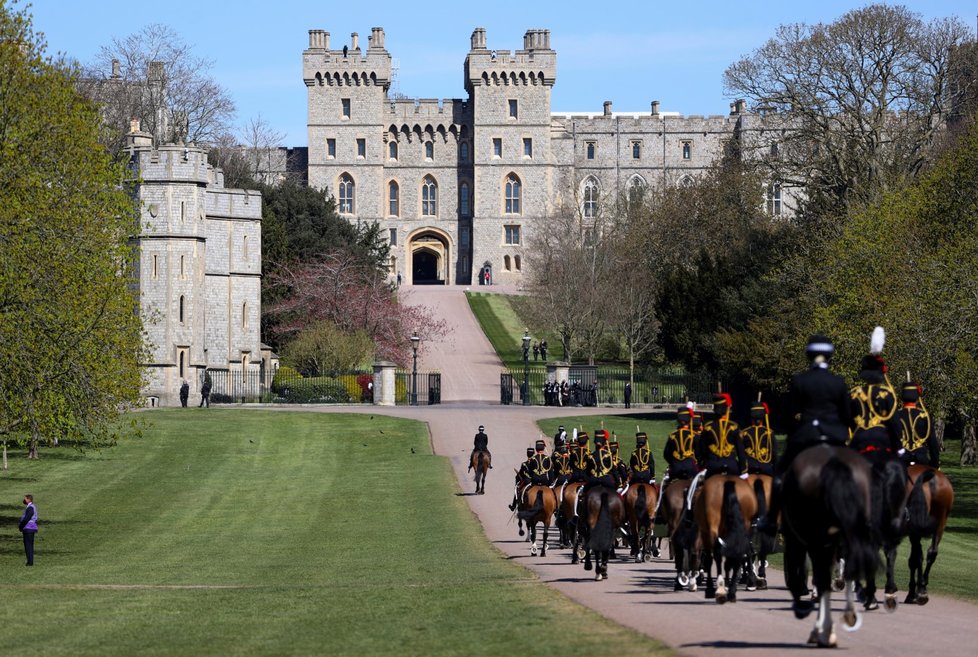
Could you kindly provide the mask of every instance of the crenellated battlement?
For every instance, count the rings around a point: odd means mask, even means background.
[[[541,85],[552,87],[556,79],[556,52],[550,48],[550,30],[536,29],[528,30],[524,36],[524,49],[515,51],[505,50],[489,50],[486,46],[486,34],[484,28],[476,28],[471,37],[471,49],[465,60],[466,89],[471,95],[473,86]]]
[[[207,163],[207,150],[191,145],[186,146],[174,144],[163,145],[155,148],[151,145],[131,146],[131,166],[136,170],[143,183],[191,183],[204,186],[213,181],[213,167]]]
[[[384,47],[384,28],[374,27],[368,40],[368,46],[365,54],[360,50],[359,35],[355,32],[351,34],[351,43],[339,49],[330,49],[330,33],[323,30],[309,30],[309,46],[303,53],[303,78],[307,86],[364,86],[373,85],[382,86],[385,91],[389,88],[392,68],[391,57]]]

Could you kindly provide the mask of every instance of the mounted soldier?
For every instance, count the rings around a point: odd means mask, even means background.
[[[558,450],[561,446],[566,444],[567,438],[567,433],[564,426],[560,425],[557,431],[554,436],[554,454],[556,454]]]
[[[698,471],[695,446],[696,438],[692,425],[694,413],[689,407],[683,407],[677,411],[677,429],[668,435],[663,452],[663,457],[667,464],[667,477],[671,480],[681,479],[685,480],[692,479]]]
[[[619,482],[621,487],[625,487],[629,479],[629,468],[620,457],[620,443],[616,440],[612,440],[609,444],[609,448],[613,458],[613,467],[616,473],[615,475]]]
[[[898,411],[897,418],[901,427],[901,440],[902,446],[906,451],[903,458],[906,465],[917,464],[930,466],[936,468],[940,468],[940,447],[937,437],[933,434],[930,416],[923,403],[920,385],[909,382],[903,385],[901,393],[902,408]]]
[[[741,436],[748,465],[748,473],[773,476],[777,445],[775,436],[770,427],[769,414],[769,409],[766,403],[758,402],[752,406],[750,411],[751,425],[747,427],[741,432]]]
[[[469,470],[473,469],[472,468],[473,457],[480,451],[483,451],[489,454],[488,445],[488,438],[484,426],[480,425],[477,433],[474,438],[474,446],[470,456],[470,463]],[[490,462],[490,468],[492,467]]]
[[[530,470],[534,461],[535,451],[533,447],[526,448],[526,459],[521,465],[519,470],[516,475],[516,487],[513,500],[509,507],[511,511],[515,511],[522,493],[529,484],[530,480]]]
[[[552,485],[556,487],[560,487],[572,480],[574,472],[571,463],[571,456],[568,448],[566,444],[562,444],[554,453],[551,459],[552,463],[551,480]]]
[[[655,484],[655,464],[654,459],[648,446],[648,438],[646,432],[636,432],[636,449],[632,452],[629,463],[630,479],[631,483],[638,483]]]
[[[702,433],[697,460],[702,468],[706,470],[706,477],[722,474],[747,476],[747,462],[737,424],[730,419],[730,413],[732,402],[730,395],[726,393],[719,393],[714,396],[714,418],[706,424]]]
[[[897,455],[902,450],[900,424],[896,416],[897,408],[896,394],[886,375],[888,370],[885,362],[878,352],[864,357],[861,362],[859,377],[865,382],[851,390],[852,408],[855,426],[851,436],[850,446],[874,462]],[[875,351],[875,345],[870,351]],[[880,351],[883,344],[879,344]]]
[[[576,444],[571,453],[571,465],[573,472],[572,480],[576,481],[587,482],[587,474],[588,462],[590,458],[590,450],[588,444],[588,434],[582,431],[577,434],[576,439]]]
[[[527,461],[529,481],[531,485],[545,485],[549,486],[551,484],[552,464],[551,458],[546,453],[546,444],[544,440],[537,440],[535,444],[535,453],[531,459]]]

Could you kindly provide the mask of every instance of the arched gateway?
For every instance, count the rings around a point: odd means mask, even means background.
[[[432,228],[422,228],[410,235],[407,244],[408,253],[409,283],[416,285],[453,285],[450,251],[451,239],[447,234],[440,230]]]

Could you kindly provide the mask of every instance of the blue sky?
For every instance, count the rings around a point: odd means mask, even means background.
[[[198,55],[213,60],[212,75],[230,92],[237,106],[239,124],[260,115],[286,136],[285,145],[306,146],[306,90],[301,77],[301,51],[307,46],[309,28],[329,31],[334,49],[350,42],[350,32],[358,32],[364,48],[372,26],[384,27],[387,49],[399,65],[398,90],[412,98],[464,98],[463,65],[473,28],[486,27],[488,48],[509,51],[520,48],[526,29],[547,28],[558,57],[558,72],[552,98],[552,111],[601,111],[603,100],[613,100],[615,111],[648,112],[652,100],[661,100],[661,110],[692,114],[727,114],[730,100],[722,89],[722,73],[728,65],[762,45],[780,24],[831,22],[847,11],[869,3],[830,0],[812,1],[646,0],[608,2],[514,2],[510,0],[464,3],[435,0],[410,1],[332,2],[325,0],[238,0],[234,2],[171,0],[156,3],[115,0],[35,0],[31,9],[36,30],[45,34],[50,52],[62,52],[82,62],[91,62],[99,48],[155,22],[174,28]],[[910,0],[900,3],[927,18],[955,16],[974,29],[978,5],[963,0]]]

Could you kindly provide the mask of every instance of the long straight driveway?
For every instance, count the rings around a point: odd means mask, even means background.
[[[606,617],[666,642],[685,655],[777,656],[809,649],[804,645],[815,618],[798,622],[789,610],[790,597],[778,572],[771,573],[771,590],[739,594],[738,603],[720,606],[703,598],[703,593],[673,592],[671,564],[663,558],[648,564],[611,562],[608,581],[594,582],[593,574],[571,565],[568,551],[552,549],[546,557],[530,557],[528,545],[517,536],[515,521],[506,506],[512,497],[513,472],[523,458],[524,450],[538,438],[537,419],[567,415],[622,413],[609,409],[560,409],[498,405],[499,362],[468,309],[462,290],[455,288],[415,288],[405,295],[409,302],[432,306],[453,325],[447,341],[426,345],[419,366],[442,371],[444,404],[440,406],[387,408],[371,407],[370,411],[427,421],[436,453],[449,457],[464,495],[484,527],[487,538],[508,558],[518,560],[550,585]],[[892,615],[879,610],[865,615],[863,628],[854,634],[838,630],[840,646],[847,655],[900,657],[910,655],[970,656],[977,653],[967,634],[978,613],[976,605],[934,595],[927,607],[902,606]],[[494,461],[483,497],[472,495],[473,483],[466,466],[478,424],[485,424]],[[350,407],[323,410],[349,413]],[[593,617],[582,617],[583,624],[597,622]]]

